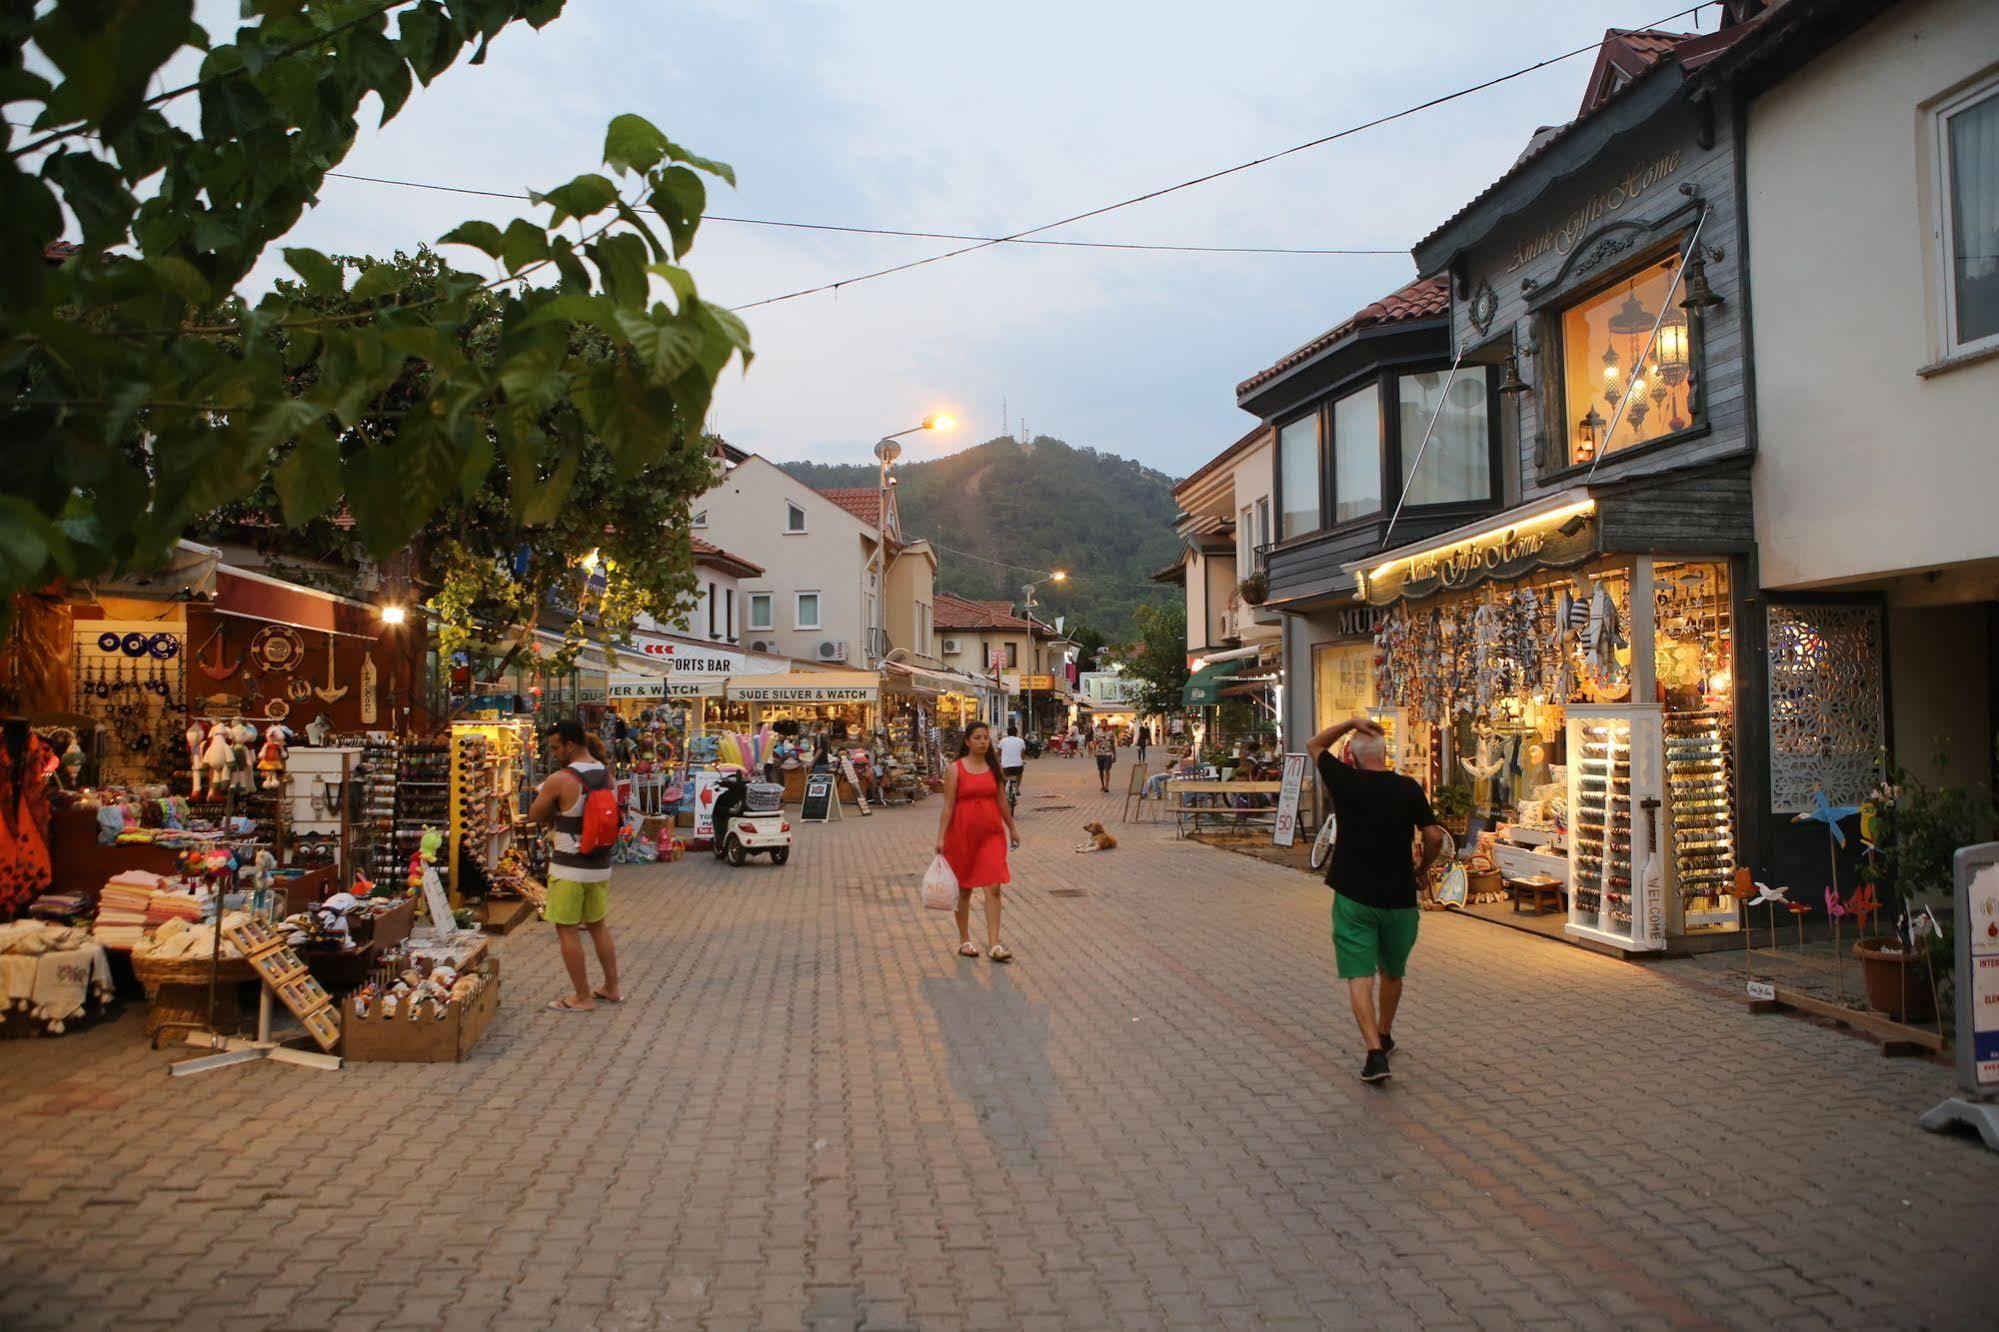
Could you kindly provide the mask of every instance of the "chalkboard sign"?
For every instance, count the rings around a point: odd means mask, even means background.
[[[800,816],[800,822],[826,822],[831,818],[838,818],[838,806],[835,796],[835,777],[829,773],[811,774],[807,779]]]

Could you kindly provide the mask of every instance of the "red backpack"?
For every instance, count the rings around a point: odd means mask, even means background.
[[[586,783],[580,829],[577,835],[579,853],[586,855],[612,848],[617,843],[621,828],[620,810],[614,785],[606,779],[604,786],[591,788]]]

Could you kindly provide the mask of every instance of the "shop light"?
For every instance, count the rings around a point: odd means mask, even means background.
[[[1553,509],[1515,521],[1499,522],[1489,527],[1399,556],[1364,572],[1365,580],[1378,580],[1397,567],[1414,559],[1434,554],[1439,551],[1480,541],[1510,529],[1519,532],[1531,532],[1551,528],[1560,529],[1572,521],[1593,513],[1596,507],[1595,498],[1586,497]],[[1197,662],[1196,670],[1205,662]]]
[[[393,626],[403,624],[406,619],[406,609],[399,605],[388,605],[380,608],[380,619],[384,624]]]

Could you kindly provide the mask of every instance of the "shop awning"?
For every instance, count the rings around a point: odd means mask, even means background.
[[[731,701],[755,703],[795,703],[872,702],[878,698],[882,679],[874,673],[861,671],[825,671],[760,676],[740,681],[732,680],[727,683],[726,696]]]
[[[719,698],[723,696],[723,682],[718,680],[675,681],[651,671],[614,671],[609,678],[607,693],[608,699],[667,700],[706,698]]]
[[[375,606],[288,582],[258,572],[221,565],[216,568],[213,610],[218,614],[303,630],[374,641],[383,633]]]
[[[1238,658],[1217,662],[1212,662],[1190,676],[1183,691],[1183,704],[1192,707],[1209,706],[1219,701],[1221,681],[1236,674],[1252,663],[1247,659]]]
[[[1242,678],[1222,685],[1217,691],[1220,697],[1239,697],[1252,696],[1269,690],[1281,682],[1281,677],[1274,675],[1258,675],[1260,676]]]
[[[885,682],[898,687],[906,687],[915,691],[932,695],[953,694],[972,696],[995,691],[992,682],[953,671],[928,668],[890,661],[882,663]]]

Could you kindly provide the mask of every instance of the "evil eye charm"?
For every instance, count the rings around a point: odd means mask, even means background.
[[[112,653],[120,650],[121,642],[120,635],[107,631],[99,635],[97,645],[100,651],[106,653]]]
[[[151,656],[160,660],[169,660],[179,655],[182,646],[177,635],[162,632],[152,635],[147,644]]]
[[[120,648],[125,656],[134,658],[146,655],[149,641],[148,636],[138,631],[134,631],[125,635],[121,641]]]

